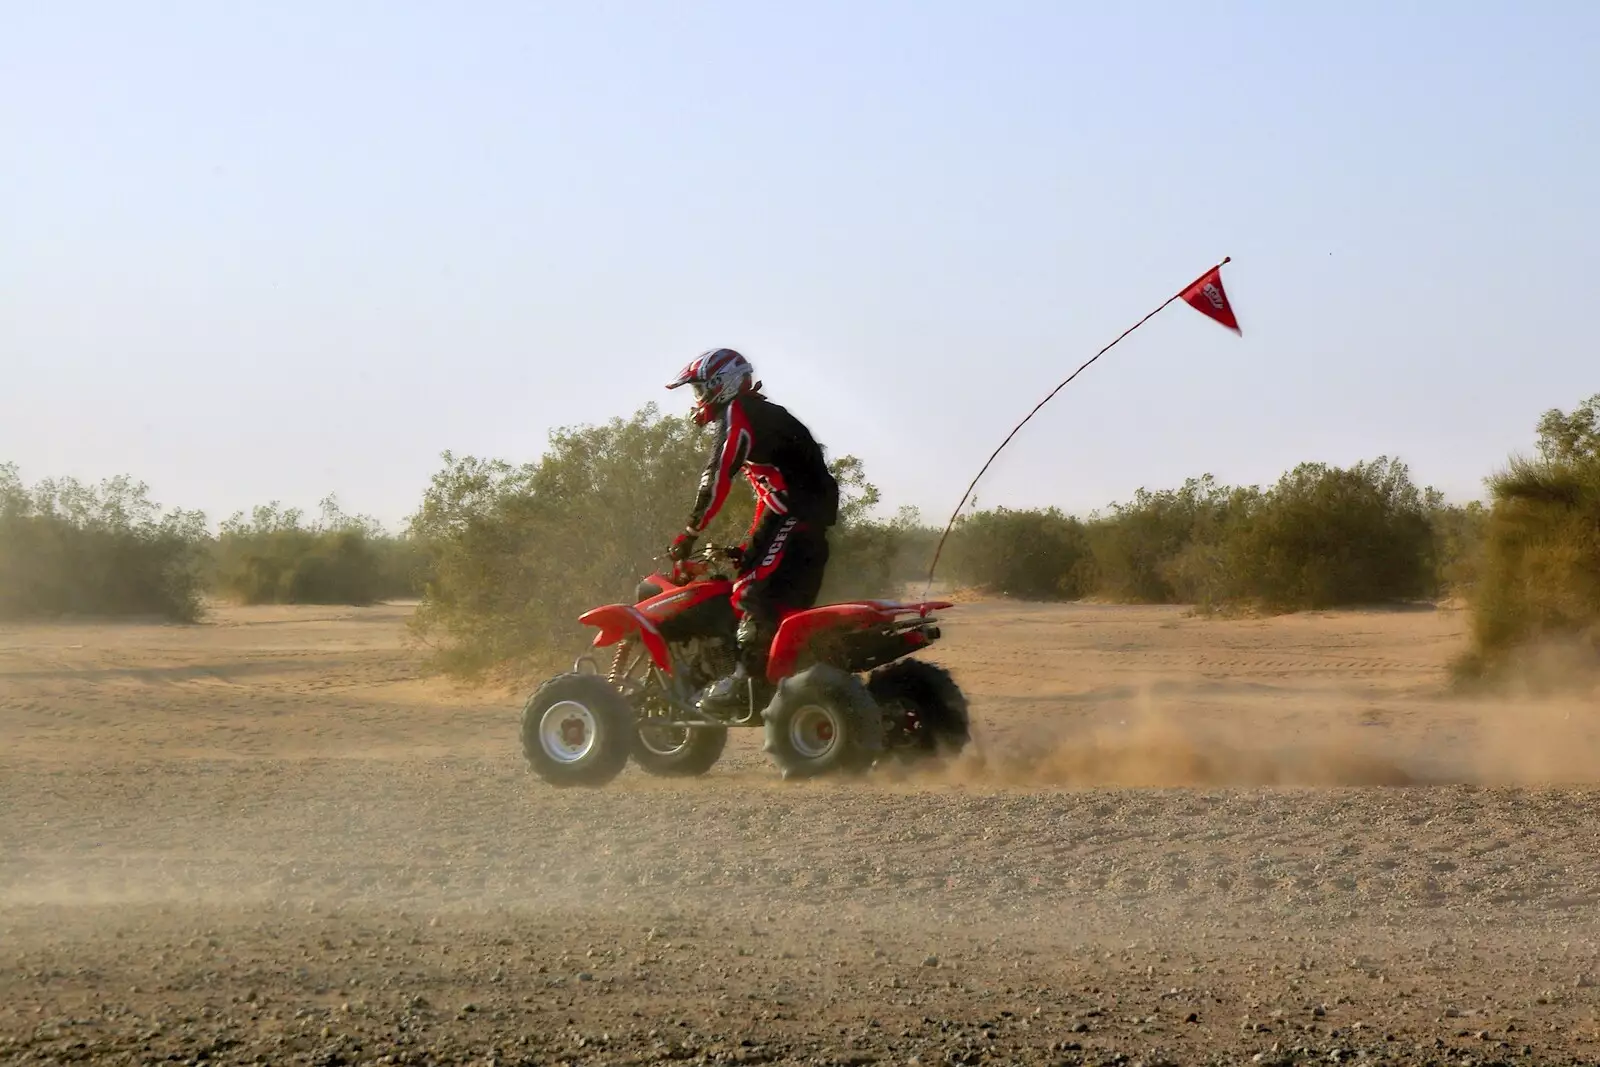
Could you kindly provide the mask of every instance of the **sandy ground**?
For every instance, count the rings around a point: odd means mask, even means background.
[[[1600,1061],[1600,827],[1597,699],[1474,703],[1443,695],[1447,661],[1462,647],[1464,617],[1444,610],[1328,614],[1259,621],[1204,621],[1177,610],[972,603],[950,612],[938,656],[971,694],[980,741],[972,755],[934,774],[845,784],[780,783],[747,733],[706,779],[664,783],[630,770],[606,791],[553,791],[523,770],[515,694],[461,692],[419,675],[401,639],[406,608],[221,610],[205,626],[0,626],[0,1063],[815,1063],[820,1064],[1579,1063]]]

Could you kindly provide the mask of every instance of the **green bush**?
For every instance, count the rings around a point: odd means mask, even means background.
[[[1407,600],[1433,596],[1438,590],[1434,530],[1429,517],[1437,498],[1415,486],[1404,463],[1382,457],[1344,469],[1315,463],[1298,465],[1270,490],[1230,513],[1225,537],[1228,577],[1222,600],[1254,603],[1273,610],[1300,610]]]
[[[1110,515],[1095,517],[1088,531],[1094,559],[1095,591],[1113,601],[1137,603],[1170,603],[1193,598],[1211,578],[1208,560],[1236,506],[1234,491],[1218,484],[1211,475],[1187,481],[1181,489],[1152,492],[1141,487],[1129,503],[1112,505]]]
[[[1598,393],[1569,414],[1552,409],[1540,419],[1538,459],[1516,459],[1488,480],[1492,502],[1483,533],[1483,547],[1472,598],[1474,648],[1461,666],[1467,676],[1495,673],[1542,646],[1564,645],[1579,650],[1590,662],[1600,655],[1600,431],[1600,397]]]
[[[947,576],[957,583],[992,593],[1029,600],[1073,600],[1090,591],[1096,573],[1088,535],[1084,523],[1057,510],[1014,510],[999,508],[962,516],[951,530],[944,557]]]
[[[410,530],[428,554],[426,588],[413,627],[436,651],[436,664],[453,673],[470,676],[557,664],[590,636],[576,621],[581,612],[603,603],[631,599],[640,578],[666,564],[658,558],[683,524],[711,443],[710,434],[686,419],[663,415],[651,404],[627,419],[555,431],[541,459],[520,465],[444,453],[445,468],[434,475]],[[896,564],[894,525],[872,521],[867,514],[878,497],[853,456],[831,463],[845,495],[840,522],[830,533],[831,556],[823,597],[875,595],[886,591]],[[704,540],[718,544],[744,541],[754,500],[741,478]]]
[[[122,475],[91,487],[71,479],[47,480],[28,488],[14,465],[0,465],[0,618],[19,619],[67,615],[150,616],[185,622],[197,620],[201,611],[201,577],[198,564],[206,538],[204,515],[178,510],[163,513],[148,497],[148,488]]]
[[[323,501],[320,520],[308,524],[300,509],[282,509],[276,502],[255,508],[248,519],[240,512],[224,522],[213,553],[212,586],[222,595],[244,604],[321,604],[368,605],[382,600],[413,596],[420,592],[420,548],[411,539],[388,536],[372,518],[345,515],[331,496]]]
[[[915,509],[905,507],[893,519],[861,518],[836,527],[830,538],[832,557],[819,600],[828,602],[859,597],[878,597],[904,594],[908,585],[916,584],[919,592],[926,575],[926,563],[933,544],[933,533],[922,527]]]
[[[893,519],[879,519],[874,512],[881,500],[878,488],[866,479],[862,462],[854,456],[843,456],[829,465],[840,487],[841,501],[839,521],[829,534],[830,558],[818,600],[823,603],[862,597],[888,596],[910,582],[925,577],[925,557],[918,558],[917,550],[932,545],[915,508],[902,508]]]
[[[1550,409],[1543,414],[1537,426],[1537,446],[1540,457],[1550,464],[1586,463],[1600,457],[1600,394],[1595,394],[1569,412],[1564,412],[1559,409]]]
[[[1174,555],[1155,562],[1154,570],[1171,596],[1160,602],[1191,604],[1205,612],[1246,604],[1253,598],[1247,590],[1246,564],[1238,543],[1240,533],[1261,511],[1265,494],[1257,487],[1222,489],[1212,486],[1209,475],[1200,481],[1207,486],[1203,506],[1195,508],[1196,526]]]
[[[1418,489],[1402,462],[1382,458],[1345,469],[1319,464],[1301,464],[1269,489],[1226,487],[1207,474],[1171,491],[1139,490],[1132,500],[1084,522],[1055,510],[1013,511],[998,509],[964,516],[953,530],[946,556],[950,578],[988,591],[1033,599],[1073,599],[1093,594],[1118,602],[1195,604],[1203,607],[1250,606],[1282,611],[1403,600],[1434,595],[1446,581],[1469,582],[1476,555],[1477,510],[1447,507],[1435,492]]]
[[[1435,583],[1439,592],[1470,597],[1476,586],[1482,565],[1489,511],[1480,501],[1472,501],[1465,505],[1452,505],[1436,502],[1430,510],[1429,522],[1433,530],[1436,567]]]

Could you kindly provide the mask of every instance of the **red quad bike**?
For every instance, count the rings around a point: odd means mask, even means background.
[[[946,670],[907,656],[941,637],[933,611],[954,606],[945,602],[902,603],[874,600],[843,602],[792,613],[781,619],[770,649],[767,671],[771,699],[761,706],[754,684],[747,705],[725,718],[698,709],[697,695],[735,667],[737,619],[731,604],[732,577],[727,550],[711,546],[679,568],[686,582],[655,573],[638,585],[636,604],[610,604],[587,611],[579,621],[598,630],[594,647],[616,646],[606,675],[590,657],[579,657],[572,670],[545,681],[526,703],[521,720],[522,746],[532,772],[555,786],[601,786],[618,776],[631,757],[646,772],[667,777],[705,774],[722,755],[730,727],[764,728],[764,749],[787,779],[864,772],[883,758],[913,761],[959,752],[970,739],[967,701]]]

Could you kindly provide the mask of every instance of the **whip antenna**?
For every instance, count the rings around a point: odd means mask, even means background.
[[[936,546],[925,585],[924,598],[928,596],[942,549],[961,510],[967,506],[975,487],[999,454],[1034,415],[1067,385],[1114,346],[1176,300],[1181,299],[1218,322],[1242,336],[1235,314],[1223,288],[1220,273],[1221,267],[1232,260],[1226,255],[1221,261],[1133,324],[1081,365],[1039,402],[1010,432],[989,457],[967,487],[951,516]]]

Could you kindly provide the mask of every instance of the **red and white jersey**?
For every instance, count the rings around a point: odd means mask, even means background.
[[[699,490],[687,527],[698,534],[710,524],[724,504],[734,478],[742,471],[756,493],[757,505],[752,530],[766,512],[792,516],[805,523],[828,527],[838,520],[838,488],[821,451],[808,429],[784,408],[758,393],[746,392],[731,400],[717,418],[717,438],[700,482]]]

